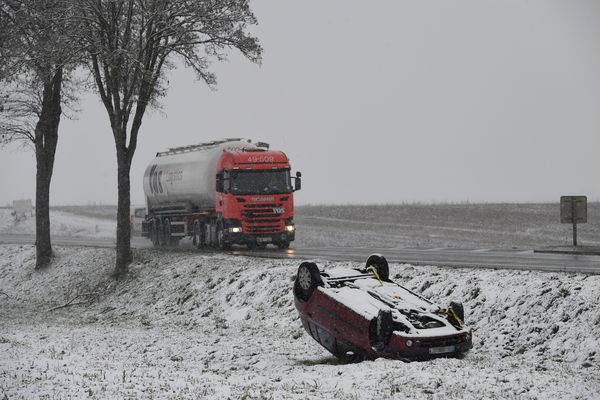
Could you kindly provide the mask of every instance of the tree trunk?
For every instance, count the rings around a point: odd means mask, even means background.
[[[130,163],[127,156],[127,152],[121,152],[117,151],[118,175],[118,203],[117,218],[116,257],[115,276],[118,278],[126,274],[128,265],[132,261],[131,244],[131,229],[129,217],[130,217]]]
[[[36,162],[37,166],[36,175],[36,269],[44,268],[50,264],[52,253],[50,230],[49,203],[50,193],[50,186],[58,137],[58,129],[61,113],[61,94],[63,75],[62,67],[58,67],[45,83],[42,95],[42,107],[35,131]]]
[[[36,269],[44,268],[49,265],[51,259],[52,253],[50,230],[49,205],[49,196],[50,178],[46,166],[44,154],[37,154],[36,191],[36,208],[35,212],[36,218]]]

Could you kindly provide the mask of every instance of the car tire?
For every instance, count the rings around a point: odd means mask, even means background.
[[[311,262],[302,262],[298,269],[294,285],[294,290],[296,297],[304,301],[308,301],[317,287],[324,285],[318,268],[316,264]]]
[[[456,315],[460,319],[460,321],[463,325],[465,321],[464,318],[464,307],[462,303],[460,302],[451,301],[449,304],[448,308],[453,310]]]
[[[374,268],[377,274],[382,281],[389,281],[389,266],[387,261],[385,257],[381,255],[377,254],[373,254],[368,257],[366,264],[366,270],[368,271],[371,267]]]
[[[371,341],[374,347],[378,350],[382,350],[384,346],[388,344],[394,329],[393,319],[391,310],[384,310],[380,309],[376,318],[374,322],[374,336]]]

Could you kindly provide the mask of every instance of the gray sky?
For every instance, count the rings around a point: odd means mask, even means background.
[[[260,24],[253,31],[265,49],[261,68],[232,53],[229,62],[212,66],[219,79],[218,91],[212,92],[183,67],[170,73],[170,88],[162,111],[154,111],[144,119],[131,172],[133,203],[143,203],[142,178],[144,169],[158,150],[231,136],[265,141],[289,154],[294,169],[303,172],[303,187],[296,197],[297,204],[320,203],[463,202],[517,202],[558,201],[561,194],[583,194],[600,201],[600,1],[503,0],[409,1],[279,1],[255,0],[251,3]],[[51,192],[51,204],[116,204],[116,157],[107,115],[94,93],[83,97],[77,120],[62,120]],[[0,151],[0,205],[22,198],[35,198],[35,161],[33,153],[11,148]]]

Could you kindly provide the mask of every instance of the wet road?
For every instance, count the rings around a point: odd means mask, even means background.
[[[559,272],[578,272],[600,274],[600,256],[585,255],[553,254],[535,253],[531,250],[477,249],[459,249],[437,248],[431,249],[391,248],[305,247],[295,246],[289,250],[270,249],[249,251],[244,248],[235,248],[229,253],[237,255],[272,258],[281,258],[303,260],[322,260],[364,262],[370,253],[382,253],[390,262],[399,263],[408,263],[416,265],[431,265],[451,267],[465,267],[503,269],[536,270]],[[53,245],[93,247],[106,248],[115,247],[114,239],[107,238],[52,237]],[[35,237],[31,235],[0,234],[0,243],[15,244],[35,244]],[[194,252],[214,252],[211,250],[195,250],[189,241],[184,240],[179,248],[169,251]],[[151,248],[151,244],[147,239],[139,237],[132,237],[132,248]]]

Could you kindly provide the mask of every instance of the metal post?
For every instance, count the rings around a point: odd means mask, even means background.
[[[573,227],[573,246],[577,248],[577,227],[575,209],[576,208],[575,203],[576,205],[575,199],[571,199],[571,212]]]

